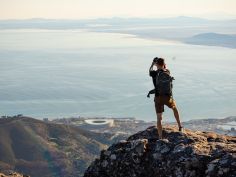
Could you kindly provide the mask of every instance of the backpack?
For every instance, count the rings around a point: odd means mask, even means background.
[[[156,91],[157,95],[164,96],[162,95],[172,96],[172,91],[173,85],[172,81],[174,80],[174,77],[171,76],[168,70],[162,70],[162,69],[158,71],[156,78]]]

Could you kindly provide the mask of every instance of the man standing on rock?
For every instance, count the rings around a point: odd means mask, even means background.
[[[175,100],[173,99],[172,88],[172,80],[174,80],[174,78],[170,76],[170,72],[167,68],[166,70],[166,65],[164,59],[162,58],[156,58],[158,57],[154,58],[151,66],[149,70],[149,75],[152,77],[154,86],[155,87],[154,92],[151,90],[148,95],[149,98],[149,94],[155,93],[154,101],[155,103],[155,108],[157,116],[157,126],[159,139],[163,139],[162,132],[162,125],[161,123],[162,119],[162,115],[164,111],[164,105],[165,105],[172,109],[179,128],[179,131],[183,132],[183,128],[181,124],[178,111]],[[154,70],[153,68],[154,64],[157,68],[157,70]]]

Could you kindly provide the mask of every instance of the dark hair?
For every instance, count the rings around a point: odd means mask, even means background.
[[[158,57],[155,57],[153,60],[154,63],[156,63],[158,59]]]
[[[158,58],[156,61],[156,63],[160,66],[164,66],[165,64],[165,62],[163,58]]]

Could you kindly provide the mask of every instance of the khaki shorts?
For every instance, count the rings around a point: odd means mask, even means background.
[[[156,113],[160,113],[164,112],[164,105],[169,106],[167,107],[172,108],[176,107],[176,104],[174,99],[170,96],[155,96],[154,98]]]

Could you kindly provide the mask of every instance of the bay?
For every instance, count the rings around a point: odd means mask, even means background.
[[[112,117],[134,117],[147,121],[156,120],[153,98],[146,97],[148,91],[153,88],[152,81],[148,74],[148,70],[153,58],[156,56],[165,58],[169,69],[175,78],[174,85],[174,96],[181,114],[182,121],[205,118],[219,118],[236,115],[235,105],[236,101],[236,76],[235,72],[236,60],[236,50],[222,47],[188,45],[172,41],[140,39],[132,35],[121,34],[89,32],[84,30],[59,30],[24,29],[20,30],[0,30],[0,115],[8,115],[23,114],[41,119],[45,117],[52,118],[77,116],[84,116],[91,117],[95,116]],[[174,121],[173,115],[170,109],[165,108],[164,121]]]

